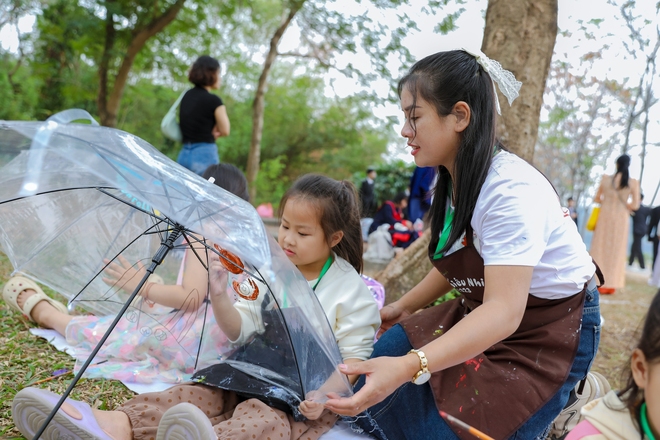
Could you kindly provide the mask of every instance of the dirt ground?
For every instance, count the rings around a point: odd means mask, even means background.
[[[604,319],[599,350],[592,369],[606,376],[614,389],[619,389],[625,379],[621,378],[622,368],[628,363],[630,354],[636,343],[638,334],[651,301],[657,289],[648,285],[647,281],[650,274],[646,272],[636,272],[628,271],[626,279],[626,287],[611,295],[600,295],[601,313]]]

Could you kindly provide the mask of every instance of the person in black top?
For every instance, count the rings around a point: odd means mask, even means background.
[[[660,206],[657,206],[652,209],[650,213],[650,217],[648,227],[648,241],[651,241],[653,244],[653,268],[655,265],[658,253],[659,242],[660,240],[658,235],[660,231],[658,229],[659,224],[660,220]]]
[[[377,203],[374,188],[374,182],[377,174],[373,168],[367,168],[367,177],[362,182],[359,192],[362,208],[361,218],[371,218],[374,214],[377,207]]]
[[[179,123],[182,134],[183,147],[177,158],[177,162],[188,169],[200,175],[211,165],[219,163],[219,156],[215,140],[219,137],[228,136],[230,132],[230,123],[226,109],[220,97],[210,93],[210,90],[218,89],[221,83],[219,62],[210,56],[203,55],[196,60],[189,72],[188,80],[196,86],[186,92],[181,101],[179,109]]]
[[[631,246],[629,261],[629,267],[633,264],[634,259],[637,258],[641,269],[645,268],[644,258],[641,245],[642,238],[647,234],[647,222],[651,209],[647,206],[642,205],[640,201],[640,207],[630,215],[633,217],[633,242]],[[644,195],[640,193],[640,200],[643,201]]]

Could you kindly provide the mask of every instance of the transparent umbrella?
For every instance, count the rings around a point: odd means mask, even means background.
[[[181,354],[186,369],[198,371],[194,380],[263,399],[300,417],[297,408],[308,392],[321,388],[347,397],[352,391],[346,378],[336,373],[341,359],[331,328],[317,299],[305,280],[266,231],[258,215],[250,204],[179,166],[143,140],[123,131],[94,125],[69,123],[82,117],[80,111],[66,111],[45,122],[0,121],[0,245],[17,272],[47,286],[67,297],[69,310],[77,306],[99,316],[116,315],[116,319],[83,364],[59,403],[61,404],[102,348],[119,320],[127,320],[121,331],[140,333],[140,346],[173,344]],[[151,307],[137,294],[154,271],[168,283],[175,283],[185,248],[206,267],[210,253],[217,253],[230,273],[228,288],[250,329],[241,343],[229,341],[214,324],[208,300],[187,302],[183,308]],[[125,293],[120,282],[109,285],[102,280],[105,268],[121,256],[134,265],[143,264],[146,269],[133,292]],[[59,408],[59,404],[45,423],[43,429]]]

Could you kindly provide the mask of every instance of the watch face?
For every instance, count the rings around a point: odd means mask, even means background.
[[[413,381],[416,385],[420,385],[426,383],[431,377],[431,373],[427,371],[420,374]]]

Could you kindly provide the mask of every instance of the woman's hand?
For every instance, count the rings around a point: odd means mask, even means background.
[[[389,329],[394,325],[403,319],[411,314],[411,313],[404,309],[398,300],[383,307],[380,311],[381,321],[382,321],[380,329],[378,330],[377,337],[380,337],[383,333]]]
[[[213,129],[212,130],[212,134],[214,138],[215,139],[216,139],[221,136],[221,132],[217,125],[214,125]]]
[[[103,261],[107,266],[104,271],[105,277],[102,278],[103,282],[111,286],[117,286],[126,292],[131,293],[133,292],[146,273],[146,270],[141,262],[139,262],[134,266],[129,263],[127,259],[120,255],[116,258],[119,263],[105,259]]]
[[[419,358],[415,356],[387,357],[379,357],[348,365],[340,365],[340,372],[348,375],[361,374],[365,375],[365,384],[356,394],[348,398],[340,398],[336,395],[325,403],[325,408],[333,412],[341,415],[354,416],[382,401],[403,384],[410,381],[415,372],[419,370]]]

